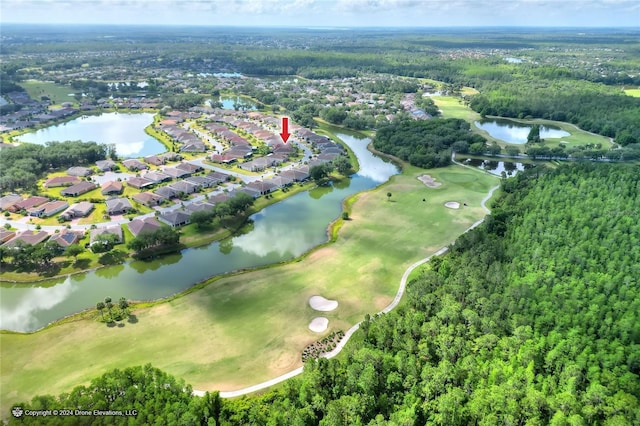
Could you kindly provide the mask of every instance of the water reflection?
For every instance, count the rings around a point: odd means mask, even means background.
[[[392,163],[381,160],[380,157],[374,155],[367,149],[370,139],[360,139],[354,136],[343,134],[338,135],[351,149],[355,154],[358,159],[360,168],[357,174],[362,177],[371,179],[377,183],[386,182],[390,176],[397,173],[397,167]]]
[[[169,296],[183,290],[208,277],[232,271],[279,262],[299,255],[313,247],[327,241],[327,225],[339,216],[342,201],[352,194],[370,189],[399,171],[396,167],[372,155],[366,148],[370,140],[340,134],[341,138],[355,151],[361,166],[359,172],[338,185],[321,188],[313,194],[299,193],[268,207],[250,218],[254,223],[243,229],[244,234],[196,249],[190,249],[146,261],[134,261],[119,265],[108,267],[70,278],[61,285],[60,280],[51,282],[52,287],[8,286],[0,287],[0,316],[3,329],[19,331],[32,331],[64,316],[92,307],[106,296],[117,298],[124,297],[131,300],[151,300]]]
[[[525,170],[529,165],[518,162],[488,160],[472,159],[463,159],[464,164],[484,170],[497,176],[502,176],[503,172],[508,177],[514,176],[519,171]]]
[[[41,327],[46,324],[41,324],[37,316],[38,312],[50,310],[65,301],[77,288],[77,284],[73,284],[71,278],[67,277],[62,284],[55,285],[50,287],[32,287],[24,289],[18,299],[13,302],[11,306],[3,307],[2,314],[0,317],[0,328],[11,330],[29,330]]]
[[[488,132],[493,137],[509,143],[518,144],[525,144],[532,126],[514,121],[503,119],[487,119],[489,120],[476,121],[475,125],[479,128]],[[549,138],[558,138],[570,136],[571,134],[557,127],[548,125],[540,125],[540,136],[542,139]]]
[[[327,184],[329,185],[320,186],[309,191],[308,192],[309,196],[314,199],[319,199],[324,195],[328,194],[334,190],[333,185]],[[348,186],[348,181],[347,184]]]
[[[263,258],[275,254],[280,257],[292,258],[305,252],[312,244],[311,235],[303,229],[295,228],[290,227],[287,223],[276,223],[270,226],[259,226],[249,235],[238,237],[233,239],[233,250],[241,250],[248,254],[258,256]]]
[[[118,155],[125,158],[138,157],[158,154],[166,151],[165,147],[158,141],[145,133],[144,128],[153,122],[153,114],[149,113],[122,114],[116,113],[105,113],[97,116],[85,116],[57,125],[48,127],[31,133],[26,133],[15,138],[20,141],[43,145],[50,141],[65,141],[70,140],[93,141],[103,144],[114,144]]]

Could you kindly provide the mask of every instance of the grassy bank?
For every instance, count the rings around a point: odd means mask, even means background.
[[[392,300],[403,272],[411,263],[432,253],[453,240],[471,224],[485,215],[479,202],[499,179],[471,170],[454,166],[427,172],[443,185],[430,189],[416,179],[425,171],[407,166],[403,172],[378,189],[361,194],[350,204],[351,219],[342,223],[337,241],[285,265],[214,279],[208,285],[167,302],[135,310],[136,322],[110,328],[96,320],[100,313],[85,314],[32,334],[0,333],[0,350],[2,369],[1,409],[6,411],[15,402],[28,399],[37,394],[67,391],[110,369],[149,363],[183,378],[197,389],[231,390],[254,384],[286,372],[300,365],[300,352],[304,346],[337,329],[345,330],[368,313],[378,312]],[[313,311],[308,304],[309,297],[316,294],[337,300],[340,306],[333,312],[321,313]],[[315,316],[327,316],[330,328],[324,333],[312,333],[307,326]],[[443,206],[446,201],[456,201],[469,204],[457,211]]]
[[[570,147],[590,144],[595,145],[599,144],[605,149],[610,148],[612,145],[609,138],[599,135],[587,132],[569,123],[542,119],[512,119],[508,119],[518,123],[529,124],[552,125],[570,133],[570,136],[552,139],[545,139],[545,146],[553,148],[559,145],[561,140],[566,147]],[[511,145],[504,141],[493,137],[487,132],[477,127],[474,123],[482,119],[481,115],[470,108],[458,97],[446,96],[434,96],[432,99],[441,111],[444,118],[460,118],[470,123],[472,131],[480,134],[484,137],[491,143],[495,142],[502,146]]]

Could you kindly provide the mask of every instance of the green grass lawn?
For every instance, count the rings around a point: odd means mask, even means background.
[[[481,116],[463,103],[461,99],[457,97],[447,96],[434,96],[431,97],[436,105],[442,112],[442,116],[445,118],[458,118],[463,119],[469,122],[472,122],[481,118]]]
[[[562,142],[567,147],[571,147],[591,144],[595,145],[600,144],[605,149],[612,146],[610,142],[609,138],[599,135],[586,132],[569,123],[540,119],[525,120],[515,119],[510,119],[514,121],[527,124],[533,124],[552,125],[560,128],[570,133],[570,136],[561,138],[549,139],[545,139],[546,146],[551,147],[556,147]],[[484,137],[491,143],[495,142],[503,147],[509,144],[504,141],[492,137],[485,131],[475,126],[474,122],[481,119],[480,114],[474,111],[463,103],[459,98],[450,96],[434,96],[432,98],[437,106],[442,112],[443,118],[459,118],[468,121],[471,125],[472,130],[480,134]],[[524,146],[518,145],[523,152]]]
[[[46,95],[56,104],[60,104],[64,102],[70,102],[78,104],[73,96],[67,96],[75,92],[73,88],[61,85],[55,83],[32,80],[27,80],[20,84],[28,93],[30,97],[38,101],[42,95]]]
[[[352,206],[351,219],[342,224],[338,240],[290,263],[217,279],[200,289],[169,301],[135,309],[136,322],[110,328],[98,321],[99,313],[85,314],[33,334],[0,333],[1,383],[1,409],[5,412],[13,404],[42,393],[55,394],[71,389],[110,369],[150,363],[191,383],[195,389],[233,390],[267,380],[301,365],[300,353],[304,346],[337,329],[345,330],[368,314],[378,312],[393,299],[403,272],[411,264],[451,242],[470,225],[485,214],[479,203],[490,188],[498,183],[498,179],[483,173],[456,166],[426,171],[411,167],[378,189],[358,195]],[[309,297],[317,294],[339,301],[339,307],[333,312],[322,313],[313,311],[308,304]],[[307,326],[315,316],[327,316],[330,328],[324,333],[312,333]],[[437,188],[428,188],[415,177],[427,172],[443,185]],[[448,200],[469,204],[456,211],[443,206]]]
[[[627,95],[635,97],[640,97],[640,88],[636,88],[638,89],[625,89],[624,91]]]

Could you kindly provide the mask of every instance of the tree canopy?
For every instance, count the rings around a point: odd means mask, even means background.
[[[262,395],[221,401],[215,393],[202,399],[190,397],[191,387],[148,366],[110,373],[85,386],[58,397],[37,397],[23,407],[38,409],[66,406],[140,410],[136,421],[194,424],[215,420],[218,425],[254,424],[319,425],[432,424],[436,425],[553,424],[638,424],[640,417],[640,269],[640,225],[633,214],[640,210],[640,176],[637,166],[585,163],[561,166],[552,171],[536,166],[502,182],[502,192],[485,224],[461,236],[446,255],[433,258],[408,285],[404,304],[388,314],[366,318],[339,358],[306,361],[303,374]]]
[[[428,120],[404,120],[392,123],[379,129],[373,141],[374,147],[381,151],[398,157],[416,166],[425,168],[449,166],[453,144],[460,146],[465,143],[469,145],[478,144],[485,149],[485,139],[481,136],[470,132],[470,125],[462,119],[448,119],[436,118]]]
[[[96,161],[106,159],[108,147],[94,142],[66,141],[64,142],[48,142],[45,146],[25,143],[10,149],[0,150],[0,192],[22,188],[27,189],[34,187],[37,181],[46,172],[51,169],[61,169],[81,165],[93,165]]]

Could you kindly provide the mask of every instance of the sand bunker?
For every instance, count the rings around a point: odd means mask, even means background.
[[[324,331],[327,329],[329,321],[327,318],[323,317],[315,317],[317,318],[313,318],[308,327],[311,331],[319,333]]]
[[[459,209],[460,207],[460,203],[456,202],[447,202],[446,201],[445,206],[452,209]]]
[[[309,303],[312,309],[325,312],[332,311],[338,307],[338,302],[334,300],[328,300],[321,296],[313,296],[309,299]]]
[[[436,182],[434,178],[433,178],[429,175],[425,174],[418,177],[418,181],[419,180],[424,183],[427,187],[429,187],[433,188],[441,186],[441,182]]]

